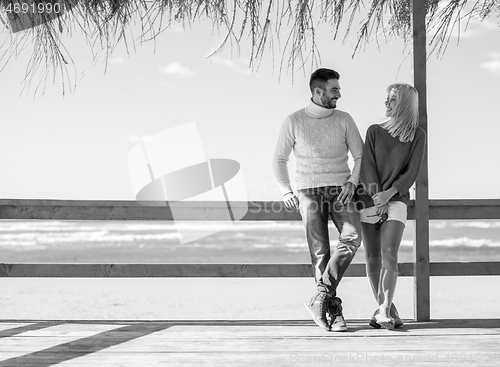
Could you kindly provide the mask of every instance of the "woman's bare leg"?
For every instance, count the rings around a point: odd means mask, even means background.
[[[384,223],[380,229],[381,235],[381,247],[382,265],[380,273],[378,292],[379,312],[375,317],[378,323],[384,327],[391,325],[394,326],[394,321],[390,316],[390,312],[397,282],[398,258],[398,252],[405,226],[402,222],[391,220]]]

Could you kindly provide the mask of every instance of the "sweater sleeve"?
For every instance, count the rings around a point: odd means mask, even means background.
[[[358,129],[352,117],[348,113],[348,121],[346,139],[348,148],[354,160],[354,164],[352,172],[350,177],[347,181],[352,183],[356,186],[358,185],[360,176],[361,164],[363,152],[363,141],[360,134]]]
[[[375,137],[373,125],[368,128],[366,135],[365,142],[361,164],[361,180],[364,189],[369,196],[372,196],[377,193],[381,191],[381,186],[379,178],[377,171],[375,151]]]
[[[418,130],[422,133],[416,134],[415,139],[413,143],[414,146],[408,163],[405,168],[400,174],[394,181],[391,185],[398,191],[398,195],[402,195],[409,191],[409,190],[416,180],[420,171],[423,162],[426,145],[426,136],[425,131],[420,128]]]
[[[283,123],[280,132],[273,159],[273,166],[276,177],[277,177],[280,188],[283,195],[293,191],[290,182],[288,168],[289,157],[295,144],[295,138],[291,119],[288,117]]]

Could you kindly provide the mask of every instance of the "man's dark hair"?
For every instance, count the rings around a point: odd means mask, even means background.
[[[314,88],[321,88],[323,91],[326,83],[331,79],[335,79],[340,80],[340,74],[334,70],[325,68],[321,68],[313,72],[311,76],[309,84],[310,88],[312,94],[314,94]]]

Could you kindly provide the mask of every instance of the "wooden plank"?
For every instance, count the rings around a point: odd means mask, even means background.
[[[307,330],[312,337],[328,335],[332,337],[340,336],[348,338],[363,338],[368,334],[377,331],[383,335],[389,335],[396,336],[411,333],[416,336],[455,336],[475,334],[486,336],[500,335],[500,319],[483,319],[462,318],[458,319],[438,319],[425,322],[417,322],[413,320],[405,320],[404,333],[386,333],[386,330],[378,330],[370,328],[366,323],[367,319],[346,319],[352,333],[326,333],[315,325],[312,320],[261,320],[257,319],[251,320],[176,320],[77,320],[59,320],[55,322],[50,320],[0,320],[2,329],[28,323],[38,323],[42,326],[21,335],[13,334],[18,337],[91,336],[98,338],[105,338],[110,335],[101,332],[110,332],[114,335],[138,336],[152,334],[147,330],[153,330],[155,334],[164,338],[171,339],[181,338],[206,339],[204,335],[208,333],[221,337],[233,335],[250,338],[257,337],[264,330],[269,337],[301,336],[302,331]]]
[[[301,354],[271,350],[259,352],[250,352],[244,353],[230,352],[170,353],[155,352],[135,355],[131,353],[123,354],[98,353],[79,358],[78,355],[68,355],[60,358],[68,363],[62,362],[56,357],[37,355],[40,360],[39,364],[34,358],[27,357],[9,361],[8,367],[25,366],[47,367],[57,365],[63,367],[72,366],[95,367],[135,367],[139,366],[158,367],[175,365],[176,366],[221,366],[236,367],[259,366],[287,367],[292,366],[304,367],[324,365],[350,366],[354,364],[366,364],[374,367],[391,366],[419,367],[423,365],[436,366],[449,366],[478,365],[483,367],[498,366],[497,359],[490,361],[476,360],[468,361],[460,359],[460,346],[451,350],[444,350],[434,353],[427,352],[418,347],[414,350],[410,349],[403,353],[396,353],[390,350],[377,353],[356,352],[356,348],[350,352],[334,351],[319,353],[306,352]],[[484,347],[475,352],[480,355],[495,355],[491,351],[487,352]],[[352,344],[349,348],[355,348]]]
[[[5,337],[6,334],[10,336],[15,335],[13,334],[12,334],[11,330],[17,330],[13,332],[15,333],[18,330],[20,329],[24,331],[25,328],[33,324],[31,323],[22,323],[4,322],[0,322],[0,337]],[[4,330],[9,330],[9,332],[4,332]]]
[[[299,277],[312,277],[313,273],[311,264],[22,264],[0,263],[0,277],[38,277],[93,278],[152,277],[168,277],[172,278],[197,277],[207,278],[216,277],[245,278],[267,277],[274,278]],[[430,264],[430,276],[485,276],[500,275],[500,262],[442,262]],[[366,277],[365,264],[355,263],[350,265],[344,277]],[[399,276],[414,276],[414,263],[400,263],[398,266]]]
[[[5,219],[37,219],[41,220],[45,219],[66,220],[173,220],[171,212],[168,207],[164,206],[160,207],[150,207],[144,206],[134,201],[90,201],[68,200],[5,200],[0,200],[0,218]]]
[[[0,204],[0,219],[34,219],[43,220],[47,219],[64,220],[165,220],[170,221],[174,220],[171,208],[175,207],[175,219],[182,220],[215,221],[227,220],[227,202],[201,202],[189,201],[172,203],[152,202],[150,206],[143,205],[134,201],[92,201],[70,200],[29,200],[1,199]],[[300,215],[297,211],[285,209],[283,202],[231,202],[231,208],[235,211],[248,210],[242,220],[301,220]]]
[[[19,277],[313,277],[312,266],[307,264],[184,264],[0,264],[0,276]],[[362,267],[357,266],[350,271],[361,273]]]
[[[426,321],[430,319],[430,290],[429,243],[429,207],[428,184],[428,150],[426,149],[423,162],[419,176],[416,182],[415,198],[413,215],[415,220],[414,252],[415,270],[414,268],[415,318],[419,321]],[[419,96],[419,125],[427,134],[426,71],[426,48],[425,1],[417,0],[412,0],[412,13],[413,39],[414,85],[418,92]]]
[[[0,263],[0,277],[74,277],[81,278],[90,277],[94,278],[105,277],[117,278],[122,277],[239,277],[314,277],[311,264],[14,264]],[[366,277],[365,264],[351,264],[346,273],[345,277]],[[399,267],[401,276],[412,276],[412,263],[401,263]]]
[[[313,273],[311,264],[0,264],[0,276],[15,277],[312,277]],[[365,276],[364,265],[359,264],[356,266],[352,266],[347,276]]]
[[[274,350],[293,352],[305,352],[320,351],[325,348],[329,350],[327,343],[331,343],[335,336],[330,334],[322,335],[314,330],[317,326],[311,325],[306,328],[287,328],[278,335],[268,328],[264,328],[236,333],[226,327],[222,333],[204,332],[199,328],[194,329],[182,339],[172,338],[169,330],[158,331],[153,334],[136,336],[118,333],[120,335],[99,336],[84,338],[78,336],[25,338],[20,337],[10,340],[8,344],[0,342],[0,355],[6,352],[29,353],[39,349],[45,355],[49,354],[40,344],[41,339],[45,342],[50,341],[60,346],[53,353],[63,354],[75,353],[88,354],[96,352],[96,345],[111,344],[109,348],[97,352],[109,354],[156,353],[196,353],[212,351],[221,353],[248,352],[264,352],[271,344]],[[410,338],[403,338],[391,349],[398,352],[415,349],[412,345],[417,340],[426,345],[428,351],[439,351],[459,348],[470,347],[466,337],[473,333],[454,335],[425,335],[421,333]],[[360,333],[366,339],[371,337],[375,340],[358,347],[358,351],[371,352],[387,351],[381,339],[387,339],[387,331],[363,329],[356,337],[341,337],[334,341],[344,346],[352,346],[355,342],[359,343]],[[500,334],[494,335],[480,335],[483,342],[500,341]],[[118,347],[113,344],[112,338],[118,341],[131,340],[124,343],[117,343]],[[435,343],[429,344],[424,342],[431,337],[435,338]],[[311,343],[311,339],[315,339],[316,343]],[[302,337],[305,333],[309,338]],[[286,329],[289,333],[287,339]],[[199,331],[198,337],[195,332]]]
[[[86,337],[88,338],[104,331],[108,331],[117,327],[117,325],[112,325],[98,324],[88,325],[84,328],[75,324],[70,324],[50,325],[50,323],[44,323],[43,328],[47,328],[51,329],[53,333],[57,333],[57,336],[44,336],[40,335],[41,329],[33,330],[25,332],[12,337],[6,337],[0,338],[0,366],[8,366],[10,362],[3,362],[2,359],[9,358],[23,358],[27,353],[34,353],[56,347],[64,343],[68,343]],[[76,335],[73,331],[79,331]]]
[[[497,199],[493,200],[429,200],[429,218],[432,220],[456,220],[465,219],[469,220],[480,219],[500,219],[500,200]]]
[[[169,206],[155,207],[144,206],[134,201],[93,201],[71,200],[28,200],[0,199],[0,219],[67,220],[163,220],[170,221],[174,219]],[[429,218],[434,220],[457,219],[500,219],[500,200],[429,200]],[[276,201],[263,202],[256,201],[254,202],[231,202],[232,207],[238,210],[247,207],[247,214],[240,220],[247,221],[278,221],[301,220],[299,212],[285,209],[282,202]],[[176,204],[176,220],[205,220],[209,221],[226,220],[227,203],[223,202],[183,202]],[[408,207],[408,220],[414,220],[414,203],[412,200]]]
[[[349,331],[345,333],[329,333],[320,329],[311,321],[297,320],[269,321],[265,320],[177,321],[130,322],[123,327],[116,329],[106,321],[71,321],[69,327],[53,327],[33,334],[0,340],[0,366],[100,366],[160,366],[173,364],[211,366],[216,365],[239,366],[267,365],[276,366],[305,366],[323,364],[349,365],[356,363],[377,366],[395,365],[402,366],[438,365],[443,366],[468,365],[495,366],[500,360],[497,348],[500,342],[500,320],[468,320],[461,319],[424,322],[407,321],[401,332],[371,329],[367,324],[367,320],[347,320]],[[95,334],[98,329],[103,331]]]
[[[92,351],[94,345],[98,345],[111,339],[132,341],[125,346],[127,352],[144,352],[161,351],[165,352],[214,350],[226,343],[231,345],[223,350],[234,351],[239,350],[260,349],[262,344],[272,342],[283,350],[290,348],[292,343],[303,339],[323,339],[327,342],[334,340],[357,339],[375,337],[380,340],[380,337],[387,336],[387,330],[376,330],[368,327],[367,320],[346,320],[350,333],[340,335],[333,333],[326,333],[317,327],[312,321],[306,326],[262,326],[257,322],[249,326],[213,326],[200,322],[197,326],[186,327],[182,325],[170,326],[165,326],[163,330],[155,330],[139,332],[128,332],[119,330],[99,333],[94,335],[82,327],[79,332],[63,335],[50,333],[34,336],[19,336],[7,339],[7,343],[0,342],[0,355],[5,352],[40,350],[38,340],[57,342],[61,344],[71,342],[78,343],[78,351]],[[407,333],[411,333],[411,337],[402,339],[395,348],[406,348],[416,341],[412,338],[425,337],[434,337],[436,342],[428,349],[439,349],[451,345],[457,345],[457,339],[467,343],[466,336],[480,335],[483,340],[500,340],[500,329],[474,327],[451,329],[436,329],[414,328],[408,320],[403,329]],[[302,343],[291,347],[296,350],[310,350],[314,348],[306,343]],[[134,326],[130,324],[127,328],[133,330]],[[65,346],[65,350],[71,350],[71,346]]]
[[[477,276],[500,275],[500,262],[441,262],[439,263],[430,263],[430,276]]]

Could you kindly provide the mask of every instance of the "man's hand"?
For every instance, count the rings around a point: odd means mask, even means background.
[[[337,200],[343,203],[343,204],[347,204],[350,200],[351,201],[354,195],[356,187],[353,183],[349,182],[347,182],[343,185],[342,186],[342,190],[340,194],[339,195]]]
[[[299,203],[298,199],[292,192],[284,195],[283,200],[287,209],[293,209],[298,210],[299,206],[298,208]]]

